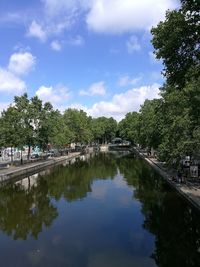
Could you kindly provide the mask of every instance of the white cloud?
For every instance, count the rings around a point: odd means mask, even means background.
[[[76,46],[82,46],[84,44],[84,40],[82,36],[78,35],[74,37],[70,37],[67,42],[69,44]]]
[[[142,75],[141,75],[137,77],[131,77],[127,75],[120,77],[118,81],[118,85],[121,87],[124,87],[132,85],[132,86],[136,84],[142,79]]]
[[[56,51],[60,51],[62,48],[61,43],[59,41],[55,40],[51,42],[51,48]]]
[[[75,0],[42,0],[42,1],[44,4],[46,13],[50,16],[53,17],[58,16],[62,13],[66,13],[68,11],[77,10],[78,4],[79,1]]]
[[[178,0],[142,0],[138,1],[134,0],[58,0],[40,0],[43,4],[43,16],[38,17],[37,21],[33,20],[29,27],[28,36],[37,38],[43,42],[45,42],[47,38],[53,35],[58,35],[69,29],[83,17],[88,28],[95,32],[116,34],[128,32],[132,33],[139,30],[149,30],[152,26],[157,24],[160,20],[164,19],[165,13],[167,9],[172,9],[178,6]],[[77,41],[78,44],[83,44],[82,40]]]
[[[7,109],[9,107],[10,103],[6,102],[0,102],[0,112]]]
[[[109,117],[113,117],[118,121],[122,119],[128,112],[135,111],[139,111],[141,105],[144,103],[145,99],[150,99],[159,98],[159,89],[160,85],[156,83],[154,83],[154,84],[137,88],[134,88],[125,92],[120,94],[115,94],[111,100],[112,101],[103,101],[96,103],[89,109],[85,108],[88,114],[94,117],[104,116]]]
[[[46,34],[47,35],[49,36],[54,35],[58,35],[62,33],[66,30],[70,28],[73,24],[74,23],[73,19],[69,17],[63,18],[62,17],[57,20],[48,20],[47,18],[47,22],[44,27]]]
[[[86,106],[79,103],[75,103],[70,105],[71,106],[65,106],[59,107],[60,110],[64,110],[67,108],[74,108],[79,110],[83,110],[89,115],[93,117],[99,117],[103,116],[108,117],[112,117],[119,121],[125,117],[125,116],[128,112],[139,111],[141,106],[144,102],[147,99],[151,100],[156,98],[160,98],[159,92],[160,93],[159,89],[161,85],[157,83],[153,83],[155,84],[143,86],[136,88],[132,88],[132,89],[120,94],[115,94],[110,101],[101,101],[94,104],[93,104],[91,108],[89,108]]]
[[[164,18],[167,9],[173,9],[177,7],[179,1],[173,0],[139,0],[141,1],[133,0],[90,0],[88,6],[89,4],[89,10],[86,21],[87,21],[88,28],[96,32],[109,33],[114,33],[132,32],[136,30],[148,30],[154,25]]]
[[[49,37],[53,36],[57,36],[64,32],[66,30],[71,28],[71,27],[77,19],[78,5],[79,0],[58,0],[60,1],[54,0],[40,0],[43,4],[43,15],[39,17],[38,17],[37,21],[33,20],[29,27],[27,34],[27,36],[32,37],[38,38],[40,41],[45,42]]]
[[[20,76],[23,75],[28,74],[34,67],[36,62],[36,58],[29,52],[23,51],[25,52],[17,52],[11,55],[9,61],[7,68],[1,68],[0,66],[0,92],[12,94],[20,94],[26,91],[26,86],[27,88],[25,81],[22,80]]]
[[[126,45],[128,53],[130,53],[130,54],[134,52],[135,51],[139,51],[141,49],[141,45],[139,44],[138,39],[136,36],[132,35],[128,41],[127,40]]]
[[[27,36],[32,37],[38,38],[40,41],[45,42],[47,37],[47,33],[46,32],[42,27],[42,26],[35,21],[32,21],[31,25],[29,27],[28,31]]]
[[[36,58],[29,52],[19,52],[11,55],[8,66],[8,70],[13,73],[17,75],[22,75],[26,74],[31,70],[32,70],[35,65],[36,61]]]
[[[91,96],[98,95],[105,95],[106,91],[106,89],[104,81],[99,81],[101,82],[94,83],[90,86],[88,90],[82,90],[78,93],[81,95],[87,95]]]
[[[25,92],[26,86],[25,82],[18,77],[16,75],[5,69],[0,68],[0,92],[13,93],[17,94]]]
[[[58,107],[58,106],[63,104],[65,102],[69,100],[70,94],[69,89],[66,87],[62,85],[58,85],[55,87],[49,86],[51,87],[42,86],[36,91],[36,95],[42,100],[45,102],[50,102],[52,103],[54,107]]]
[[[88,112],[88,108],[85,106],[79,103],[74,103],[72,104],[68,107],[67,108],[75,109],[80,110],[84,110],[82,111]]]
[[[57,36],[67,29],[68,29],[74,24],[74,20],[73,17],[61,16],[57,18],[51,18],[47,17],[43,18],[40,22],[40,24],[33,20],[29,27],[27,34],[28,37],[34,37],[38,39],[42,42],[44,42],[51,36]]]

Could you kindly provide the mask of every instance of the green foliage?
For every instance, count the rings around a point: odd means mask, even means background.
[[[179,164],[181,158],[185,157],[186,155],[196,159],[200,158],[200,63],[200,26],[199,22],[200,8],[199,1],[193,0],[181,0],[182,5],[179,10],[167,11],[165,21],[160,22],[157,26],[152,29],[153,38],[152,42],[154,46],[156,57],[163,60],[164,66],[164,74],[166,78],[166,82],[161,90],[161,94],[162,98],[155,100],[146,100],[142,106],[139,113],[128,113],[125,119],[120,122],[118,127],[120,136],[126,138],[134,143],[138,142],[143,147],[147,147],[157,149],[160,159],[170,164]]]
[[[53,110],[53,106],[48,102],[43,104],[41,100],[36,96],[30,99],[29,99],[27,94],[23,94],[25,95],[15,97],[13,106],[11,106],[6,110],[2,112],[0,119],[0,147],[19,147],[21,148],[26,145],[30,147],[38,146],[43,150],[47,149],[48,145],[50,144],[56,147],[61,147],[67,145],[72,140],[73,136],[72,132],[69,130],[68,126],[64,123],[64,119],[58,110]],[[29,153],[30,155],[30,148]]]
[[[66,110],[63,115],[57,110],[54,110],[52,105],[48,102],[43,104],[41,100],[36,96],[29,99],[27,94],[15,97],[13,106],[2,112],[0,119],[0,147],[22,147],[26,145],[30,147],[38,146],[43,150],[48,149],[49,145],[54,147],[61,148],[72,142],[88,143],[94,140],[100,142],[100,143],[109,142],[114,138],[117,130],[117,122],[112,118],[108,118],[102,117],[97,119],[93,119],[89,116],[83,110],[69,109]]]
[[[26,145],[29,147],[28,156],[29,159],[30,155],[30,146],[34,147],[38,142],[37,137],[40,118],[40,114],[42,110],[42,102],[37,96],[30,99],[29,101],[28,96],[25,92],[25,94],[21,96],[15,96],[14,99],[14,105],[17,111],[19,112],[20,116],[20,121],[23,131],[22,129],[23,135],[22,133],[23,139],[21,136],[21,146]]]
[[[123,139],[125,139],[132,142],[132,144],[136,144],[139,143],[139,139],[140,121],[140,115],[136,112],[130,112],[128,113],[127,113],[125,118],[121,121],[120,121],[118,126],[119,136]]]
[[[10,106],[8,109],[3,111],[0,118],[0,146],[3,147],[7,146],[8,147],[13,147],[20,146],[23,142],[24,139],[23,134],[23,126],[21,122],[21,115],[19,111],[14,107]]]
[[[153,100],[146,100],[142,106],[141,105],[140,116],[140,137],[139,135],[140,144],[144,147],[152,147],[157,150],[159,143],[160,145],[161,137],[161,130],[163,126],[162,123],[162,117],[161,110],[163,102],[163,100],[161,99],[155,99]]]
[[[87,116],[86,112],[85,112],[82,110],[71,109],[67,109],[64,113],[64,114],[63,118],[66,125],[71,132],[72,141],[76,142],[81,142],[81,143],[85,142],[87,143],[91,141],[92,137],[91,129],[90,125],[91,121],[91,118]]]
[[[51,131],[49,135],[49,141],[53,146],[62,147],[70,143],[73,138],[73,134],[69,129],[67,125],[65,124],[63,116],[61,115],[59,111],[55,111],[51,113],[50,122],[51,127]]]
[[[164,22],[160,22],[156,27],[152,29],[153,38],[152,42],[155,48],[155,53],[158,58],[163,60],[164,66],[164,74],[167,78],[166,83],[162,89],[163,104],[160,110],[161,118],[160,138],[158,148],[160,158],[170,163],[179,163],[180,159],[188,155],[195,159],[199,158],[200,140],[199,136],[200,120],[200,27],[199,22],[200,8],[199,1],[193,0],[181,0],[182,5],[179,10],[169,11],[166,14],[166,18]]]
[[[117,122],[113,118],[99,117],[100,118],[96,118],[92,119],[91,126],[91,128],[93,136],[94,141],[98,143],[107,143],[111,142],[114,137],[115,137],[117,129]]]
[[[177,86],[180,90],[184,86],[186,81],[189,77],[186,75],[188,71],[191,67],[198,66],[200,57],[200,29],[199,22],[200,8],[199,1],[193,0],[189,1],[183,0],[182,2],[182,6],[179,10],[169,11],[166,14],[166,19],[164,22],[160,22],[156,27],[152,29],[153,38],[152,42],[154,46],[155,50],[156,57],[163,60],[165,68],[164,69],[164,74],[167,78],[167,82],[171,85]]]
[[[200,26],[199,22],[200,12],[200,7],[199,0],[181,0],[181,6],[179,10],[167,11],[165,21],[160,22],[157,26],[152,29],[153,38],[152,42],[154,46],[156,57],[163,60],[164,66],[164,74],[166,78],[166,82],[161,90],[161,99],[146,100],[138,113],[136,112],[128,113],[125,118],[119,124],[112,118],[108,118],[102,117],[94,119],[88,116],[83,110],[67,109],[62,116],[59,111],[54,110],[50,103],[43,103],[38,97],[28,98],[27,94],[14,98],[14,106],[9,108],[3,112],[0,121],[0,145],[12,147],[26,145],[31,146],[38,145],[45,150],[50,143],[54,146],[61,147],[70,142],[74,142],[87,143],[93,141],[100,143],[106,143],[111,141],[117,134],[124,139],[128,139],[134,144],[139,144],[142,146],[157,149],[159,158],[169,163],[178,163],[184,156],[188,155],[194,158],[200,158],[200,148]]]

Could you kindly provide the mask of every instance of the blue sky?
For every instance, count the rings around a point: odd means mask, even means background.
[[[164,18],[166,9],[173,9],[178,7],[178,1],[174,0],[64,0],[37,0],[33,1],[21,0],[0,0],[0,7],[0,111],[12,102],[14,95],[20,95],[26,91],[30,97],[37,95],[44,101],[51,101],[54,106],[62,111],[69,107],[81,108],[94,117],[103,116],[112,116],[118,120],[122,119],[128,111],[137,111],[146,98],[151,99],[157,97],[159,92],[158,88],[162,85],[163,79],[160,73],[162,69],[162,63],[155,60],[151,43],[150,28]]]

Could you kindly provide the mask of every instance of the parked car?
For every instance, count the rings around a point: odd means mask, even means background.
[[[47,154],[47,155],[51,157],[55,157],[60,155],[60,151],[59,153],[58,149],[52,149],[48,151]]]
[[[36,159],[40,157],[41,155],[41,153],[32,153],[30,157],[32,158],[30,159]]]
[[[76,145],[75,148],[75,152],[82,152],[82,146]]]

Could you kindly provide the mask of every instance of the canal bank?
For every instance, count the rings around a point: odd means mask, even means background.
[[[199,210],[200,210],[200,183],[193,183],[186,181],[186,183],[179,183],[175,181],[174,182],[173,176],[174,178],[176,174],[175,171],[169,170],[165,168],[164,167],[162,162],[160,162],[155,158],[151,158],[146,155],[138,150],[139,149],[134,148],[134,152],[142,158],[156,171],[163,177],[168,184],[172,187],[183,197],[193,205]]]
[[[44,161],[40,162],[30,163],[23,165],[15,167],[16,166],[10,167],[7,169],[0,169],[0,183],[2,182],[6,182],[13,179],[14,178],[21,176],[25,177],[26,176],[30,175],[43,170],[47,168],[55,166],[63,163],[67,163],[69,164],[74,160],[75,160],[80,157],[80,152],[74,152],[76,153],[71,153],[70,155],[58,157],[59,158],[50,158]]]

